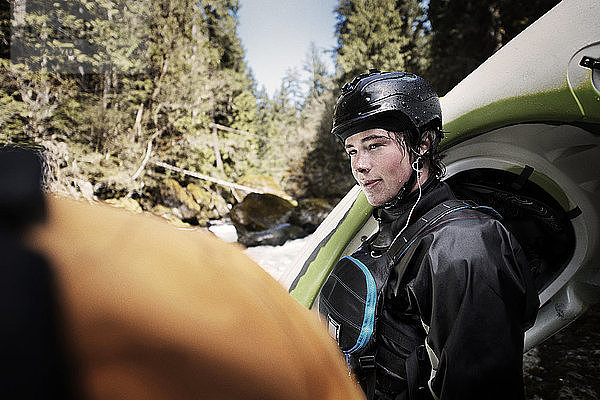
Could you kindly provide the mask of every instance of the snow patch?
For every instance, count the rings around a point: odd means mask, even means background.
[[[237,232],[234,226],[227,223],[223,223],[219,221],[209,221],[209,230],[218,237],[227,242],[237,242]]]

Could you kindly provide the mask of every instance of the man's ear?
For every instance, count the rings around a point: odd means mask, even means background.
[[[422,156],[429,151],[431,144],[431,142],[428,134],[422,140],[419,146],[419,154]]]

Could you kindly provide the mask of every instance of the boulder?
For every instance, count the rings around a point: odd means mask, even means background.
[[[230,214],[231,220],[239,234],[246,232],[255,232],[265,230],[287,222],[291,215],[295,206],[288,201],[278,196],[271,194],[250,193],[245,197],[243,201],[237,204],[231,209]]]
[[[235,205],[230,212],[230,217],[232,222],[236,229],[238,236],[238,242],[248,247],[260,245],[280,245],[289,240],[305,236],[307,233],[303,228],[289,223],[291,217],[295,210],[295,206],[287,200],[272,194],[249,193],[242,202]]]
[[[330,212],[332,207],[328,200],[315,198],[303,199],[295,205],[285,199],[272,194],[249,193],[244,200],[233,207],[230,213],[230,217],[238,235],[238,242],[248,247],[260,245],[281,245],[287,241],[303,237],[315,231],[318,226]]]
[[[284,223],[269,229],[255,232],[245,232],[238,236],[238,242],[241,243],[247,247],[257,246],[261,245],[278,246],[284,244],[286,241],[304,237],[306,233],[301,227],[287,223]]]
[[[307,234],[314,232],[319,225],[327,216],[331,211],[333,207],[327,200],[318,198],[310,198],[306,199],[303,199],[298,202],[298,206],[294,210],[290,217],[290,223],[301,227]]]
[[[296,205],[294,199],[282,189],[280,185],[277,183],[273,177],[265,175],[246,175],[242,177],[236,182],[240,185],[246,186],[260,191],[264,193],[273,194],[289,201],[294,205]]]

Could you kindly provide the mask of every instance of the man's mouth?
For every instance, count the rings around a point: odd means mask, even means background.
[[[362,182],[362,184],[363,188],[370,189],[374,188],[374,187],[383,180],[380,179],[376,179],[372,180],[367,180]]]

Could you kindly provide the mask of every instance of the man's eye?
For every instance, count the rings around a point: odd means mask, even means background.
[[[375,149],[376,148],[382,146],[382,144],[380,143],[371,143],[373,144],[369,144],[368,149],[371,150]]]
[[[348,150],[347,153],[349,156],[352,156],[356,154],[356,150],[354,149],[350,150]]]

